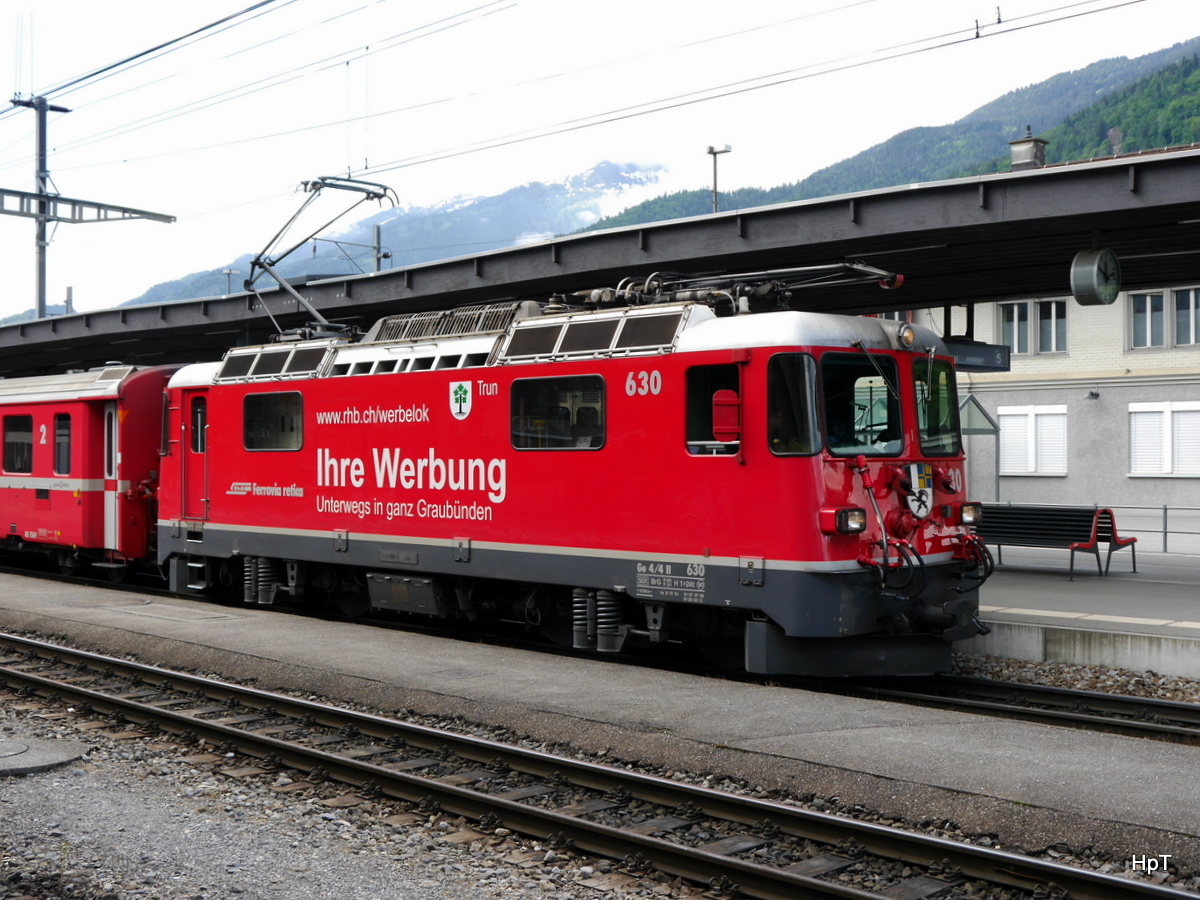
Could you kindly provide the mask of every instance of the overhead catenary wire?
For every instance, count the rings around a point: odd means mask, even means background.
[[[536,140],[609,123],[654,114],[846,70],[883,63],[906,56],[931,52],[976,40],[973,20],[970,28],[944,32],[850,56],[725,83],[706,88],[551,123],[542,126],[395,159],[347,172],[356,175],[376,174]],[[444,97],[357,117],[338,117],[330,121],[258,135],[188,147],[177,150],[123,157],[121,164],[197,153],[218,148],[295,135],[333,127],[347,127],[347,123],[373,121],[419,108],[453,103],[466,95]],[[1080,0],[984,27],[979,38],[989,38],[1146,2],[1142,0],[1126,0],[1101,4],[1104,0]],[[611,64],[620,64],[622,59],[562,70],[517,84],[531,84]],[[826,13],[859,7],[877,0],[861,0],[820,11]],[[55,166],[60,172],[115,164],[116,160],[77,166]],[[724,38],[723,34],[677,45],[682,49]],[[343,64],[327,56],[309,65],[324,63],[326,68]],[[273,0],[266,0],[242,11],[270,7]],[[166,119],[140,122],[138,127],[150,127]],[[180,108],[176,118],[197,110]],[[93,71],[108,73],[116,63]],[[146,51],[126,59],[149,58]],[[478,96],[487,93],[489,86],[469,95]],[[652,51],[661,55],[667,49],[659,45]],[[81,86],[74,78],[63,85]],[[285,192],[277,189],[268,194],[275,197]],[[252,52],[252,48],[243,48],[236,53]],[[741,33],[771,26],[756,26]],[[237,205],[242,206],[258,201],[248,200]],[[262,85],[255,89],[264,91],[270,86]],[[127,124],[127,131],[138,130]],[[372,42],[371,51],[380,46]]]
[[[1120,0],[1097,6],[1106,0],[1079,0],[989,25],[977,31],[974,20],[965,28],[936,34],[872,50],[660,98],[456,146],[452,146],[353,170],[352,175],[371,175],[532,141],[596,126],[662,112],[925,53],[988,38],[993,38],[1146,2],[1142,0]],[[455,96],[447,96],[355,117],[343,116],[329,121],[271,133],[133,157],[123,157],[121,163],[145,161],[297,135],[366,120],[377,120],[423,108],[446,104],[487,92],[483,90]],[[173,113],[172,118],[236,97],[215,98],[201,106]],[[114,165],[111,161],[75,166],[59,166],[60,171]],[[327,57],[310,65],[325,64],[325,68],[341,65],[341,59]],[[569,74],[562,72],[517,83],[515,87]],[[672,49],[685,49],[723,36],[684,43]],[[262,91],[275,85],[258,83],[247,87]],[[836,9],[848,9],[873,0],[861,0]],[[86,146],[91,140],[67,147]],[[597,68],[591,65],[571,72]],[[156,124],[166,118],[143,123]],[[121,133],[136,130],[131,126]]]
[[[917,41],[911,41],[878,51],[887,54],[851,63],[855,57],[845,57],[815,71],[805,71],[816,67],[811,65],[746,79],[699,91],[695,91],[559,123],[539,129],[525,131],[381,164],[353,173],[357,175],[372,175],[526,142],[595,126],[644,116],[821,76],[877,64],[987,38],[996,37],[1145,2],[1147,0],[1121,0],[1103,8],[1079,11],[1031,23],[1014,25],[1010,22],[998,22],[994,31],[981,31],[976,27]],[[1096,0],[1082,0],[1050,11],[1055,13],[1088,5]],[[929,40],[939,41],[928,45]]]
[[[397,49],[407,44],[512,8],[516,4],[502,0],[490,0],[482,5],[411,28],[377,41],[373,50],[359,46],[325,55],[315,60],[212,94],[179,105],[75,140],[58,144],[55,149],[59,156],[111,138],[122,136],[237,100],[333,69],[371,54]],[[111,100],[147,86],[147,81],[132,88],[94,101],[92,105]],[[58,165],[59,169],[93,168],[113,163],[109,162],[74,167]],[[330,17],[315,25],[293,30],[290,34],[294,35],[339,17]],[[260,42],[253,47],[260,48],[281,38]],[[229,58],[248,51],[244,48],[224,58]],[[11,109],[0,111],[0,119],[11,113]],[[15,163],[0,163],[1,169]],[[132,160],[128,157],[122,157],[122,164]],[[27,164],[27,157],[22,157],[20,164]],[[285,0],[289,4],[297,0]],[[339,123],[345,125],[345,117]],[[389,0],[375,0],[379,3]]]

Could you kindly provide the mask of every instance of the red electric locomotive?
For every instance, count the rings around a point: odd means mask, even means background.
[[[968,531],[980,507],[966,501],[953,365],[940,339],[927,329],[885,320],[788,311],[785,298],[801,281],[875,278],[879,271],[854,266],[701,280],[658,278],[539,305],[529,301],[384,318],[359,340],[312,331],[229,352],[221,363],[184,366],[169,381],[156,545],[174,591],[232,588],[247,604],[334,602],[347,614],[386,612],[450,619],[516,621],[578,647],[609,653],[637,647],[689,644],[713,659],[761,673],[846,675],[945,671],[952,642],[979,633],[977,588],[990,569],[986,550]]]
[[[158,483],[163,397],[168,377],[177,367],[139,369],[114,363],[99,370],[0,381],[0,416],[4,438],[3,467],[0,473],[0,513],[8,527],[3,549],[44,554],[68,573],[84,562],[106,569],[118,581],[130,566],[153,560],[156,523],[153,499]]]

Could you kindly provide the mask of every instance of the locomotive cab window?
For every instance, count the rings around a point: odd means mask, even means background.
[[[5,416],[3,420],[4,443],[3,469],[8,472],[19,473],[32,473],[33,447],[33,424],[31,415],[19,415],[17,416]]]
[[[917,422],[920,435],[922,454],[929,456],[954,456],[960,452],[960,435],[956,385],[953,371],[950,365],[944,361],[919,358],[913,360],[917,411]]]
[[[543,379],[524,379],[513,382],[511,394],[511,438],[514,449],[545,449],[552,450],[597,449],[604,445],[606,423],[603,379],[598,376],[575,376]]]
[[[740,396],[738,365],[731,364],[689,367],[686,373],[686,425],[685,438],[688,452],[694,455],[733,455],[738,452],[740,441],[720,441],[715,434],[713,421],[714,395],[719,391],[730,391]]]
[[[820,442],[816,421],[816,366],[813,357],[803,354],[777,354],[771,358],[768,370],[768,445],[775,455],[809,455],[818,451]]]
[[[820,362],[826,447],[831,454],[845,456],[896,456],[903,450],[903,434],[896,365],[894,359],[888,356],[863,353],[852,354],[831,352],[824,355]]]
[[[248,450],[287,450],[292,451],[301,449],[303,434],[303,407],[301,394],[296,392],[249,394],[244,399],[244,447]]]

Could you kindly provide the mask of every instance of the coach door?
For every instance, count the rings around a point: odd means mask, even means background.
[[[207,438],[207,397],[205,391],[185,391],[183,397],[184,436],[182,450],[182,516],[189,519],[206,519],[208,515]]]
[[[119,453],[119,434],[117,404],[113,402],[106,402],[104,409],[104,547],[110,549],[118,549],[119,529],[119,491],[118,472],[120,460]]]

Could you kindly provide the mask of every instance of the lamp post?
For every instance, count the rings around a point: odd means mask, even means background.
[[[719,155],[731,152],[732,148],[728,144],[722,149],[718,149],[713,146],[707,147],[707,153],[713,156],[713,187],[712,191],[713,213],[718,212],[717,168],[717,160]]]
[[[240,270],[229,268],[222,270],[227,280],[227,289],[226,294],[228,295],[231,291],[231,275],[241,275]]]

